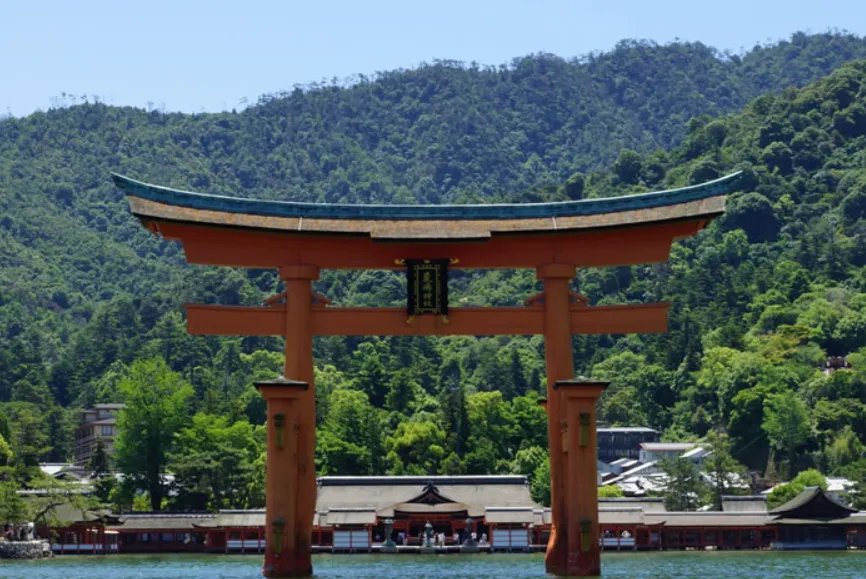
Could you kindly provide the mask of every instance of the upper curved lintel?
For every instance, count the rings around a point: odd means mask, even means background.
[[[381,204],[359,205],[257,200],[189,192],[146,183],[115,173],[111,174],[114,183],[129,196],[141,198],[162,204],[193,209],[262,216],[368,221],[481,220],[485,221],[586,216],[637,210],[660,208],[725,195],[736,189],[742,172],[736,172],[708,182],[671,190],[607,198],[545,203],[450,205],[393,205]]]

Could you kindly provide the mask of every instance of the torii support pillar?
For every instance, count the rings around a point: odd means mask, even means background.
[[[266,541],[265,556],[262,574],[266,577],[292,577],[312,574],[310,567],[298,567],[298,562],[304,565],[304,558],[298,556],[298,530],[296,522],[298,518],[299,471],[298,467],[299,425],[301,418],[302,398],[309,388],[307,383],[281,378],[276,380],[256,383],[256,387],[266,401],[267,409],[266,519]]]
[[[554,388],[560,395],[560,416],[563,423],[563,437],[561,464],[570,484],[565,488],[565,502],[568,552],[564,572],[556,571],[557,575],[572,576],[597,576],[601,574],[600,563],[597,485],[597,432],[596,407],[598,399],[609,383],[589,380],[562,380],[555,383]]]

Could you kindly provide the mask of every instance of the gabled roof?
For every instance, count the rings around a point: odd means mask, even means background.
[[[616,197],[547,203],[453,205],[367,205],[333,204],[248,199],[190,192],[150,184],[112,173],[113,182],[127,194],[132,212],[145,222],[168,221],[232,227],[279,230],[289,233],[329,233],[364,234],[383,239],[465,239],[484,238],[499,233],[553,232],[689,219],[709,219],[724,213],[725,195],[736,189],[741,173],[735,173],[706,183],[665,191]]]
[[[320,477],[316,510],[321,513],[344,509],[374,509],[379,517],[393,517],[395,512],[430,513],[446,513],[465,512],[472,517],[482,517],[488,507],[536,507],[530,496],[527,476],[431,476],[427,477]]]
[[[789,501],[771,510],[770,513],[780,518],[797,519],[832,519],[849,516],[858,511],[847,506],[832,497],[819,487],[806,487],[802,492]]]
[[[420,494],[404,503],[412,503],[428,505],[437,505],[442,504],[453,503],[456,502],[442,495],[437,486],[432,482],[428,482]]]

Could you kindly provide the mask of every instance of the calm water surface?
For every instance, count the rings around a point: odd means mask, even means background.
[[[653,553],[616,553],[603,555],[603,574],[609,578],[713,578],[744,577],[757,579],[784,578],[866,578],[866,552],[809,553],[737,552],[657,552]],[[260,556],[185,555],[119,555],[115,556],[65,556],[46,561],[26,562],[0,561],[0,579],[252,579],[260,577]],[[476,579],[545,578],[542,555],[521,555],[384,556],[368,555],[316,556],[314,562],[317,578],[378,579]]]

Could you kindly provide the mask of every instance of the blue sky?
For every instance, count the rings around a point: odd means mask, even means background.
[[[298,83],[413,66],[437,58],[500,64],[514,57],[542,51],[568,57],[609,49],[623,38],[644,38],[664,43],[680,38],[736,51],[764,42],[786,38],[796,30],[820,32],[835,28],[866,34],[866,0],[727,0],[723,2],[702,0],[439,0],[432,2],[377,0],[356,1],[224,0],[0,0],[0,113],[21,116],[50,106],[61,93],[96,95],[110,104],[146,107],[148,102],[167,109],[194,112],[241,108],[244,97],[254,102],[259,95],[287,89]]]

